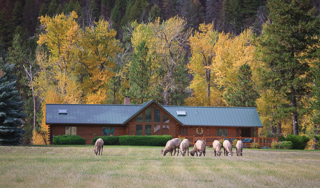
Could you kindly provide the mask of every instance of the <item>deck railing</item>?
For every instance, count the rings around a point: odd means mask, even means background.
[[[278,138],[276,137],[271,138],[261,137],[231,137],[213,136],[177,136],[180,138],[185,138],[189,140],[191,146],[198,140],[203,140],[206,142],[206,146],[212,147],[212,144],[214,140],[218,140],[222,139],[225,140],[229,140],[232,144],[232,141],[236,139],[238,140],[242,140],[244,145],[244,147],[250,148],[252,143],[256,142],[257,143],[258,143],[260,148],[267,147],[271,147],[271,143],[274,142],[278,142]]]

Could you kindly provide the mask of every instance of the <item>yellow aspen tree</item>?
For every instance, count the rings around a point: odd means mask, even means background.
[[[77,82],[78,75],[75,70],[79,66],[76,60],[76,53],[78,49],[77,44],[79,40],[80,28],[76,22],[77,14],[74,12],[67,16],[63,14],[56,16],[52,18],[47,16],[40,18],[40,22],[45,32],[40,34],[38,44],[47,48],[49,52],[47,58],[42,58],[44,51],[37,53],[37,62],[41,70],[41,71],[35,79],[37,91],[42,97],[42,100],[45,101],[49,91],[54,91],[58,97],[59,101],[54,101],[57,103],[78,103],[82,94],[81,89],[78,85]]]
[[[40,47],[36,55],[36,61],[40,69],[40,71],[34,80],[36,94],[40,97],[43,113],[41,127],[34,132],[33,144],[48,144],[46,142],[48,135],[47,125],[45,123],[45,106],[48,102],[53,103],[79,103],[81,98],[82,92],[77,81],[78,76],[75,71],[78,65],[76,60],[77,44],[79,39],[80,29],[76,21],[77,17],[77,13],[73,12],[67,16],[63,14],[52,17],[45,16],[40,18],[40,22],[44,32],[39,35],[38,43]],[[45,50],[41,50],[44,46],[49,53],[47,54]]]
[[[191,33],[191,30],[184,31],[187,23],[185,20],[176,16],[168,20],[161,22],[159,18],[153,22],[148,25],[151,27],[152,33],[152,45],[148,48],[155,52],[157,58],[154,61],[160,69],[162,73],[158,74],[159,78],[159,82],[162,88],[163,92],[163,103],[168,106],[169,103],[169,98],[170,92],[176,89],[181,86],[175,81],[178,79],[177,74],[177,69],[182,67],[185,71],[184,58],[183,58],[186,53],[186,51],[184,48]]]
[[[218,39],[219,33],[215,31],[212,24],[200,24],[199,31],[195,31],[195,32],[189,39],[191,51],[192,56],[190,57],[190,61],[188,65],[189,73],[193,74],[193,80],[192,80],[189,88],[192,90],[192,96],[186,99],[186,105],[207,106],[221,106],[222,100],[220,91],[217,86],[215,82],[215,66],[213,65],[215,60],[216,52],[214,48],[216,43]]]
[[[100,20],[90,27],[86,27],[81,39],[81,43],[82,49],[79,51],[80,55],[79,54],[80,59],[79,60],[82,64],[80,70],[81,70],[82,80],[81,86],[83,90],[84,94],[84,103],[98,104],[107,103],[109,98],[108,93],[109,83],[111,79],[115,74],[114,70],[116,66],[115,61],[116,54],[121,51],[119,44],[119,40],[116,39],[116,31],[110,28],[108,21]]]

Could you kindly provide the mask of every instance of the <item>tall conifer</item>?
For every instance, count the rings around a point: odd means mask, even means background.
[[[315,50],[315,46],[318,42],[318,39],[315,39],[315,35],[319,32],[319,22],[315,16],[316,11],[312,4],[312,0],[301,1],[297,0],[288,1],[270,0],[267,5],[270,12],[269,15],[269,20],[263,29],[263,33],[260,44],[261,44],[262,59],[266,64],[268,71],[264,72],[264,85],[280,92],[283,96],[287,98],[287,102],[281,105],[279,109],[279,114],[284,112],[292,115],[293,127],[293,134],[298,135],[299,123],[298,119],[300,107],[299,103],[299,99],[306,94],[309,90],[307,82],[310,82],[310,67],[306,60],[310,54]]]
[[[1,69],[0,74],[0,145],[18,145],[21,143],[21,139],[23,134],[23,130],[21,128],[22,124],[21,120],[24,116],[22,109],[23,103],[20,98],[18,92],[15,87],[16,83],[16,78],[13,74],[14,64],[6,64],[2,61],[0,68]]]

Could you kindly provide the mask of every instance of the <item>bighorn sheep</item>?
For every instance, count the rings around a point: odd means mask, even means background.
[[[178,148],[178,152],[177,156],[179,153],[179,147],[181,143],[181,140],[179,138],[175,138],[170,140],[166,143],[166,144],[165,148],[161,150],[161,152],[163,155],[164,157],[166,154],[166,153],[170,152],[171,154],[172,157],[172,152],[174,149],[174,156],[176,153],[176,148]]]
[[[240,140],[238,140],[236,146],[236,152],[237,156],[242,156],[243,142]]]
[[[95,145],[94,152],[97,156],[97,154],[102,155],[103,147],[104,143],[103,139],[100,138],[96,140]]]
[[[214,155],[216,156],[220,156],[221,154],[221,145],[219,141],[218,140],[214,140],[213,145]]]
[[[224,152],[224,156],[229,155],[229,156],[233,156],[232,147],[232,146],[229,140],[224,140],[223,144]]]
[[[189,140],[188,139],[184,139],[181,143],[180,146],[180,150],[181,156],[185,156],[186,152],[188,153],[188,157],[189,155]]]
[[[197,157],[198,155],[201,156],[203,152],[203,156],[205,156],[206,144],[203,140],[196,140],[198,141],[194,144],[194,148],[190,151],[190,153],[193,157],[196,152]]]

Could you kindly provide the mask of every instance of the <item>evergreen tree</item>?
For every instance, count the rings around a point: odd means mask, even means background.
[[[160,17],[161,21],[162,19],[161,10],[157,4],[154,4],[151,9],[149,13],[149,17],[151,20],[152,21],[153,21],[159,17]]]
[[[39,10],[37,6],[36,7],[36,2],[33,0],[26,0],[23,10],[23,19],[24,17],[23,26],[28,29],[29,35],[33,36],[36,32],[36,28],[38,21],[38,17],[39,13],[38,12]]]
[[[146,10],[149,5],[147,1],[148,0],[136,0],[132,7],[131,7],[128,18],[128,22],[131,22],[136,20],[137,21],[140,23],[143,19],[146,14]]]
[[[12,17],[11,21],[13,25],[14,30],[17,26],[19,26],[23,21],[23,7],[20,2],[21,1],[16,1],[14,9],[12,13]]]
[[[225,0],[223,5],[222,16],[222,21],[224,24],[224,31],[228,33],[230,32],[231,33],[237,34],[241,33],[243,25],[242,26],[242,21],[241,8],[239,3],[238,0]]]
[[[237,79],[233,86],[228,88],[224,96],[224,98],[229,106],[249,107],[253,107],[257,106],[255,101],[259,96],[258,92],[255,90],[254,85],[252,78],[252,72],[250,68],[250,65],[246,64],[245,64],[240,67],[238,74]]]
[[[1,42],[3,46],[4,44],[4,48],[7,49],[7,46],[5,45],[7,41],[7,38],[4,36],[7,36],[8,30],[8,24],[6,10],[3,8],[0,12],[0,44]]]
[[[100,16],[100,12],[95,2],[95,0],[91,0],[89,8],[93,19],[96,23],[98,21]]]
[[[137,47],[133,55],[133,56],[129,69],[129,78],[130,88],[127,95],[128,96],[134,101],[132,102],[136,101],[139,104],[143,103],[152,98],[152,89],[153,87],[151,86],[150,79],[152,75],[151,65],[152,65],[151,59],[148,55],[148,48],[145,41],[142,41]]]
[[[6,64],[2,61],[1,65],[0,78],[0,145],[18,145],[21,143],[21,139],[23,134],[23,130],[21,128],[22,125],[21,118],[24,118],[24,115],[22,111],[23,102],[21,100],[18,92],[15,87],[16,83],[16,79],[13,73],[14,68],[14,64]]]
[[[49,5],[47,13],[48,16],[54,16],[55,15],[58,8],[58,5],[56,0],[52,0]]]
[[[311,77],[309,76],[310,72],[310,67],[306,60],[307,60],[309,55],[315,50],[318,41],[315,37],[319,32],[319,22],[315,15],[315,9],[312,4],[312,0],[299,1],[299,0],[288,1],[270,0],[267,5],[269,11],[269,16],[270,22],[267,23],[264,28],[260,43],[261,47],[262,60],[266,63],[266,70],[263,75],[263,83],[272,89],[278,91],[286,98],[288,102],[282,104],[278,111],[287,113],[292,115],[293,125],[293,134],[297,135],[299,128],[298,114],[300,109],[299,100],[310,91],[309,84]]]

